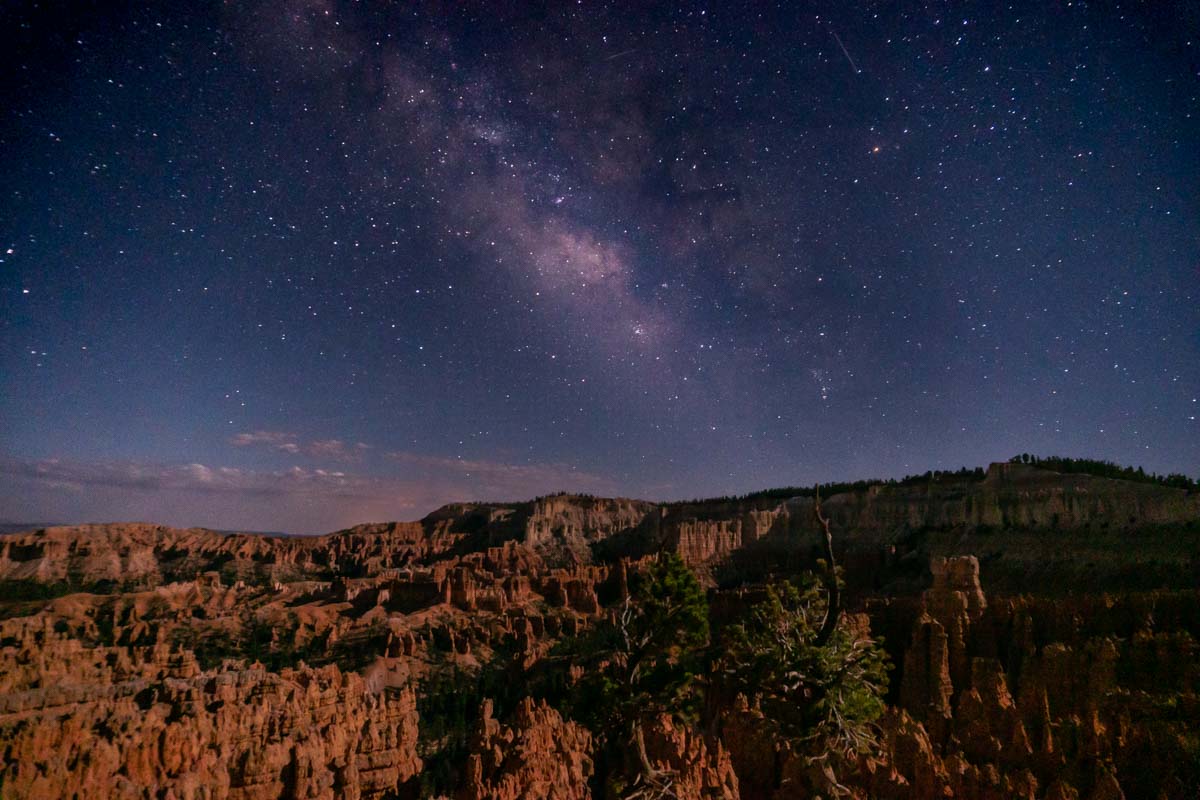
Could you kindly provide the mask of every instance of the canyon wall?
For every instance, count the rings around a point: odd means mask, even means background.
[[[363,797],[580,798],[593,796],[597,736],[544,701],[522,696],[525,673],[555,662],[555,646],[622,608],[633,570],[655,551],[677,552],[708,582],[714,625],[734,618],[762,595],[755,581],[812,568],[819,552],[813,499],[805,497],[670,504],[559,495],[515,504],[454,504],[416,522],[367,524],[316,538],[253,536],[132,523],[51,528],[0,536],[0,795],[189,798]],[[863,757],[844,781],[848,796],[902,798],[1175,798],[1200,788],[1200,503],[1182,490],[995,464],[982,480],[947,478],[840,493],[823,499],[846,580],[851,622],[884,643],[894,666],[878,754]],[[733,701],[703,730],[666,717],[646,720],[647,757],[674,780],[679,798],[782,799],[824,780],[814,766],[791,758],[753,707]],[[462,741],[449,738],[442,714],[473,720]],[[449,673],[440,707],[429,703],[434,677]],[[490,666],[504,662],[507,672],[485,683]]]

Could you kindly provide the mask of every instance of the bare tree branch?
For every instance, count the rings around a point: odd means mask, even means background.
[[[821,503],[819,483],[815,490],[814,513],[823,531],[823,541],[827,568],[825,581],[828,600],[824,619],[816,641],[818,647],[822,647],[828,643],[837,626],[842,609],[840,588],[838,582],[831,530],[829,519],[823,515]]]

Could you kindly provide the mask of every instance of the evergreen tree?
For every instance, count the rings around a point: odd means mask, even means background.
[[[574,661],[586,669],[571,703],[574,716],[586,722],[600,740],[598,777],[605,782],[604,792],[628,798],[669,797],[671,776],[651,764],[645,749],[643,725],[662,712],[692,719],[698,708],[698,683],[709,633],[707,600],[703,589],[678,554],[663,554],[641,571],[631,575],[629,595],[611,616],[569,646]]]
[[[879,642],[855,634],[843,618],[825,642],[821,634],[828,604],[827,593],[813,576],[793,582],[780,582],[767,586],[766,599],[752,607],[742,620],[724,630],[718,640],[715,677],[726,687],[744,695],[761,710],[778,735],[797,753],[812,759],[835,753],[848,757],[871,749],[877,741],[872,723],[885,711],[888,663]]]
[[[717,640],[712,669],[717,695],[743,695],[761,711],[783,746],[810,764],[822,766],[820,785],[807,787],[810,793],[838,795],[847,794],[835,774],[859,754],[874,749],[879,742],[873,722],[884,712],[888,664],[880,643],[855,633],[842,614],[841,581],[835,559],[830,521],[822,512],[819,488],[815,494],[814,514],[822,530],[825,555],[823,580],[808,575],[797,582],[780,582],[766,586],[766,599],[752,607],[740,622],[727,628]]]

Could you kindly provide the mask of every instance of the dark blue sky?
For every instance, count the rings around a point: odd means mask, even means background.
[[[671,498],[982,464],[1024,451],[1105,458],[1158,471],[1200,472],[1200,23],[1195,4],[1023,4],[962,10],[943,4],[686,4],[634,13],[623,4],[438,4],[398,7],[305,0],[267,3],[100,4],[88,11],[34,3],[7,4],[3,14],[0,258],[0,518],[25,520],[148,519],[179,524],[317,531],[371,519],[414,517],[449,499],[514,499],[561,489]]]

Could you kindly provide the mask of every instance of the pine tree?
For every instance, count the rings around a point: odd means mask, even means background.
[[[597,625],[591,632],[569,645],[574,661],[586,669],[571,703],[574,716],[586,722],[600,740],[602,771],[607,773],[605,791],[629,798],[670,797],[671,775],[651,764],[645,750],[644,724],[663,712],[682,718],[693,718],[699,706],[699,684],[709,632],[707,599],[704,590],[681,558],[675,554],[663,554],[642,570],[631,575],[629,595],[610,618]]]

